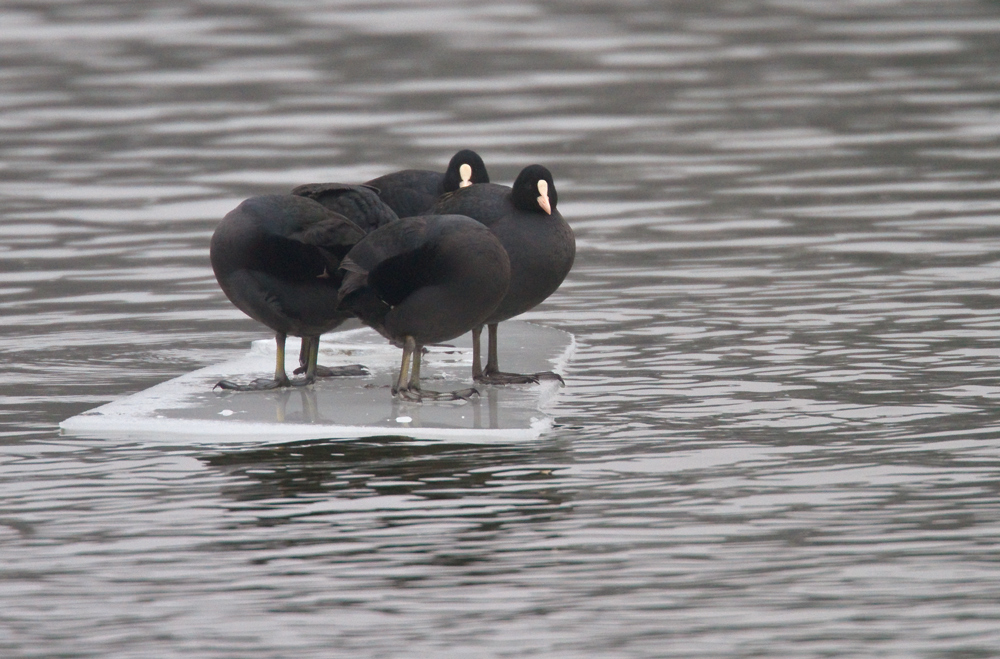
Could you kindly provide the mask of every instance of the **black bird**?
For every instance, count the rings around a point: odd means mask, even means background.
[[[403,350],[401,367],[392,392],[405,400],[419,401],[423,398],[465,399],[478,392],[474,389],[444,393],[420,390],[421,347],[455,338],[482,324],[506,294],[510,275],[509,259],[500,242],[485,226],[467,217],[452,215],[434,215],[404,218],[375,230],[355,245],[340,264],[347,273],[340,288],[341,305]]]
[[[439,173],[427,170],[410,169],[392,173],[370,180],[364,184],[377,189],[380,198],[400,217],[416,216],[423,213],[429,209],[441,195],[477,183],[489,183],[489,177],[483,160],[476,152],[466,149],[458,152],[453,156],[445,173]]]
[[[473,376],[476,381],[489,384],[503,384],[537,382],[541,378],[562,380],[557,374],[550,372],[527,374],[505,373],[499,370],[497,354],[497,327],[499,323],[529,310],[543,301],[558,288],[572,267],[575,256],[575,240],[572,230],[557,210],[557,194],[551,173],[542,165],[530,165],[520,172],[512,188],[495,184],[477,185],[457,190],[442,197],[430,212],[441,214],[459,214],[469,216],[487,226],[503,245],[510,259],[511,277],[509,289],[503,300],[484,322],[489,331],[488,357],[485,371],[480,367],[480,340],[482,325],[473,329]]]
[[[351,185],[339,183],[303,184],[291,190],[292,194],[313,199],[328,209],[340,214],[355,223],[366,233],[397,219],[397,214],[379,198],[377,189],[366,185]]]
[[[375,189],[366,185],[353,185],[334,182],[330,183],[308,184],[298,186],[292,190],[291,194],[310,198],[318,202],[329,210],[344,216],[359,226],[366,234],[378,227],[398,219],[396,213],[380,199]],[[297,374],[305,372],[308,346],[304,342],[300,354],[300,366],[293,372]],[[316,375],[327,376],[338,374],[319,366]]]
[[[220,287],[233,304],[249,316],[274,330],[276,334],[277,354],[274,380],[259,379],[243,386],[224,379],[216,385],[225,389],[262,390],[312,383],[317,375],[363,375],[368,372],[358,364],[331,370],[317,366],[319,336],[339,325],[352,315],[338,307],[338,289],[342,281],[341,260],[364,235],[364,231],[348,219],[307,198],[293,195],[267,195],[247,199],[225,216],[212,237],[210,252],[211,263]],[[302,337],[301,365],[306,377],[297,381],[288,380],[284,367],[286,338],[289,334]]]

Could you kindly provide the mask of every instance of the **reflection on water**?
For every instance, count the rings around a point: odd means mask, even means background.
[[[993,656],[1000,645],[998,542],[1000,243],[995,4],[966,0],[945,3],[675,2],[324,3],[150,0],[126,4],[25,2],[0,8],[0,331],[1,543],[0,647],[4,656],[155,657],[501,656],[612,657]],[[559,292],[527,317],[577,334],[578,348],[556,408],[556,429],[535,444],[512,446],[439,445],[388,438],[221,450],[70,440],[56,435],[58,420],[238,353],[267,333],[229,305],[212,278],[206,248],[216,221],[244,197],[314,181],[360,181],[403,166],[440,167],[463,146],[481,151],[495,180],[508,183],[529,161],[546,163],[558,179],[561,210],[578,234],[578,263]]]

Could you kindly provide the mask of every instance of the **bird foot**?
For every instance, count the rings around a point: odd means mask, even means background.
[[[470,401],[473,396],[480,396],[479,392],[476,388],[471,388],[448,392],[442,392],[412,388],[400,389],[392,393],[404,400],[412,402],[421,402],[425,399],[436,400],[461,400]]]
[[[241,384],[233,382],[229,380],[220,380],[212,389],[219,388],[224,390],[235,391],[267,391],[289,386],[291,384],[289,380],[281,381],[272,379],[260,378],[253,381],[247,384]]]
[[[553,380],[558,381],[561,385],[565,386],[565,382],[563,378],[557,373],[550,371],[545,371],[543,372],[538,372],[533,374],[539,381],[544,380]]]
[[[475,388],[471,388],[470,388],[448,392],[447,393],[451,400],[460,400],[458,399],[469,401],[474,397],[480,397],[480,392]]]
[[[370,375],[370,371],[362,365],[358,364],[348,365],[335,367],[317,366],[315,373],[316,377],[346,377]],[[292,372],[297,375],[306,372],[306,366],[300,366]]]
[[[564,385],[564,381],[560,375],[554,372],[549,371],[530,374],[520,374],[496,371],[490,372],[486,371],[482,375],[474,377],[475,381],[482,384],[497,385],[522,384],[537,384],[542,380],[556,380]]]
[[[231,391],[266,391],[289,387],[302,387],[314,384],[315,378],[307,378],[278,380],[263,378],[259,378],[254,380],[247,384],[241,384],[226,380],[222,380],[216,383],[213,389],[218,388]]]

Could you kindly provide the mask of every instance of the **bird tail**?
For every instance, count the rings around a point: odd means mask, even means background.
[[[342,302],[344,299],[353,293],[367,286],[368,282],[368,271],[347,256],[340,262],[340,268],[347,272],[338,291],[338,303]]]

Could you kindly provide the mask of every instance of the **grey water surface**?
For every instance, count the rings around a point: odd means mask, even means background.
[[[998,657],[1000,647],[1000,4],[984,0],[537,0],[489,2],[188,0],[123,2],[26,0],[0,5],[0,656],[5,658],[648,657]],[[536,442],[488,446],[381,439],[219,448],[63,437],[56,424],[71,415],[244,351],[267,331],[232,308],[215,283],[206,256],[213,226],[242,199],[312,181],[359,181],[403,167],[442,167],[463,146],[481,152],[495,181],[509,184],[523,165],[541,162],[554,171],[561,210],[578,235],[577,264],[560,290],[526,319],[573,332],[580,345],[555,408],[556,428]]]

